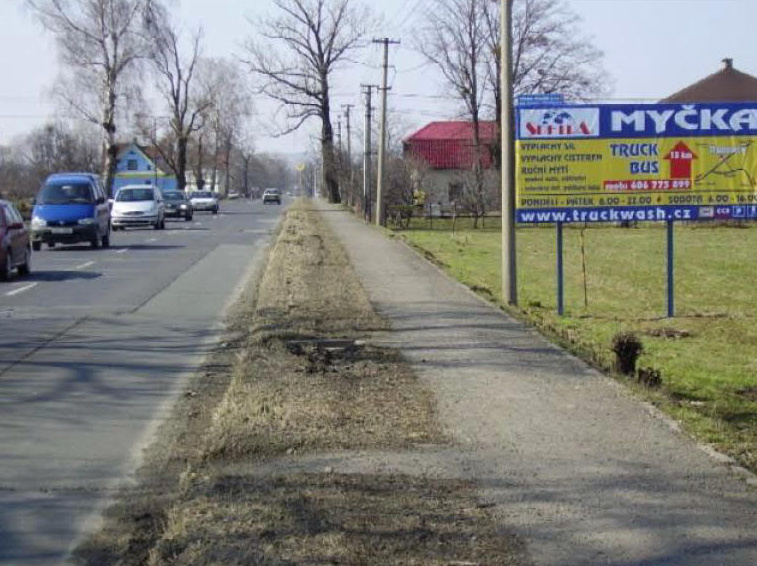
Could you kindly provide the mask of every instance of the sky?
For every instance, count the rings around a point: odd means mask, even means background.
[[[722,58],[732,58],[737,69],[757,76],[757,42],[754,28],[757,21],[757,0],[565,0],[568,6],[582,18],[581,30],[604,54],[604,65],[613,81],[612,100],[654,102],[722,68]],[[6,144],[58,115],[49,92],[59,71],[54,42],[24,8],[22,0],[0,0],[0,144]],[[390,87],[389,109],[406,134],[434,120],[456,119],[461,107],[449,96],[440,77],[412,48],[423,14],[436,0],[384,0],[370,3],[384,22],[375,35],[402,41],[390,49]],[[271,10],[271,0],[171,0],[184,29],[203,28],[205,42],[204,55],[216,57],[241,57],[245,40],[255,32],[251,21]],[[364,112],[360,84],[378,84],[381,79],[381,47],[369,44],[336,80],[334,105],[338,111],[343,104],[352,104],[353,146],[360,144],[356,132],[361,128]],[[286,137],[274,136],[273,106],[258,99],[253,125],[256,148],[262,152],[301,152],[315,146],[317,123]],[[343,135],[346,140],[346,125],[343,118]]]

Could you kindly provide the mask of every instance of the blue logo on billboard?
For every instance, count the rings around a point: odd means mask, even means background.
[[[563,110],[550,110],[543,113],[542,125],[547,125],[552,124],[560,126],[567,124],[572,123],[573,119],[571,114]]]
[[[746,218],[747,216],[747,208],[743,206],[735,206],[733,209],[733,218]]]

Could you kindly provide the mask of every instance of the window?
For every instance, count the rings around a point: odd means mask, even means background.
[[[459,201],[462,195],[463,187],[462,183],[449,183],[448,198],[450,203],[454,202]]]
[[[23,223],[23,218],[16,208],[11,205],[9,205],[5,212],[10,213],[9,223]]]
[[[138,169],[138,161],[135,159],[131,159],[127,160],[127,170],[132,171],[137,171]]]

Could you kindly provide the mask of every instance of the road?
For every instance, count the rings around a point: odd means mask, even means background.
[[[92,250],[88,247],[61,247],[34,253],[32,275],[0,284],[0,564],[29,565],[60,563],[87,527],[95,523],[110,494],[136,470],[142,449],[180,390],[220,334],[224,312],[254,266],[261,261],[283,207],[262,205],[261,201],[232,201],[223,203],[221,214],[197,213],[193,222],[170,220],[165,231],[139,230],[113,233],[111,249]]]

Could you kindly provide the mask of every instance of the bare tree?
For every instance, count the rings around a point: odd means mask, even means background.
[[[225,177],[223,185],[228,192],[231,181],[231,159],[235,144],[239,141],[252,110],[251,92],[237,63],[224,59],[213,58],[201,60],[198,66],[198,81],[202,99],[211,103],[205,114],[207,137],[212,147],[213,170],[211,182],[215,185],[217,181],[218,165],[222,165]]]
[[[473,215],[477,226],[479,217],[486,213],[486,200],[483,167],[484,152],[488,151],[481,140],[481,117],[489,70],[487,63],[493,56],[487,47],[486,11],[492,0],[440,0],[426,13],[427,25],[418,41],[418,47],[425,57],[439,69],[449,86],[462,101],[472,125],[472,183],[465,183],[464,198],[467,208]]]
[[[251,137],[242,137],[236,145],[236,150],[232,156],[232,165],[235,170],[235,177],[241,180],[241,186],[243,195],[247,198],[258,195],[253,195],[252,176],[252,167],[255,154],[255,149],[253,141]]]
[[[417,44],[419,51],[440,70],[449,87],[460,99],[472,124],[472,172],[461,176],[462,198],[464,206],[478,219],[495,200],[489,193],[483,162],[499,163],[499,142],[483,141],[481,134],[481,119],[492,114],[499,125],[501,117],[502,101],[500,81],[500,2],[489,0],[438,0],[426,15],[427,24]],[[533,93],[563,93],[568,100],[581,100],[597,96],[607,91],[606,75],[601,66],[602,53],[580,34],[578,17],[570,11],[564,0],[514,0],[513,37],[514,90],[516,94]]]
[[[173,142],[171,148],[167,148],[165,143],[159,143],[158,128],[148,122],[143,125],[142,131],[152,141],[166,163],[177,177],[177,187],[180,191],[185,189],[187,182],[188,147],[192,135],[203,127],[203,116],[213,103],[209,100],[195,95],[195,73],[200,55],[202,36],[202,29],[195,32],[191,38],[189,49],[184,53],[181,34],[170,21],[168,14],[164,7],[156,1],[151,1],[146,19],[146,29],[151,40],[150,59],[158,78],[159,89],[166,103],[169,115],[170,136],[164,136],[163,140],[169,139]]]
[[[116,130],[118,105],[127,91],[127,76],[142,57],[144,46],[139,31],[146,0],[25,0],[44,27],[54,35],[57,41],[60,57],[70,72],[68,82],[76,88],[57,89],[66,103],[91,122],[100,126],[103,132],[103,151],[102,168],[105,187],[110,191],[115,172],[117,147]]]
[[[515,94],[558,93],[565,95],[567,100],[584,101],[608,94],[610,81],[602,66],[603,53],[592,45],[591,40],[580,31],[580,17],[571,10],[564,0],[515,0],[513,15],[513,84]],[[490,71],[489,76],[495,114],[498,120],[501,115],[500,68],[499,48],[501,35],[499,8],[499,2],[489,2],[485,13],[487,34],[487,50],[494,55],[489,58]]]
[[[30,166],[41,182],[46,176],[57,171],[89,171],[98,166],[99,152],[96,144],[92,144],[86,132],[72,130],[58,124],[48,124],[34,130],[26,137],[27,157]]]
[[[368,25],[368,10],[354,0],[273,0],[279,15],[258,23],[258,34],[268,42],[249,41],[247,47],[249,69],[263,79],[261,90],[285,108],[287,122],[286,134],[300,128],[310,117],[321,120],[320,142],[323,167],[323,184],[332,203],[340,201],[334,149],[334,134],[331,119],[331,83],[334,72],[350,53],[359,47]]]

